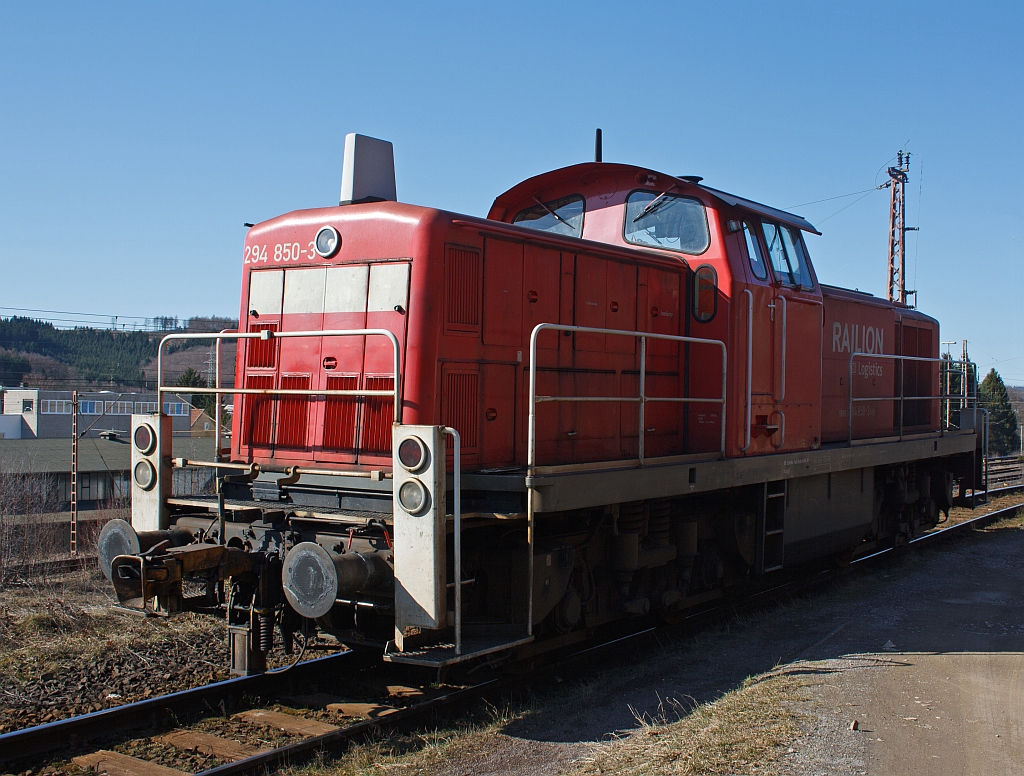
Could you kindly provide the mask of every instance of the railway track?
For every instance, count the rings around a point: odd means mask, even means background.
[[[659,634],[680,628],[676,626],[649,627],[630,634],[566,652],[527,674],[504,675],[467,686],[432,693],[421,687],[402,687],[407,693],[391,702],[358,702],[338,696],[335,703],[324,703],[326,710],[345,715],[348,719],[325,721],[323,713],[296,714],[266,708],[275,702],[295,697],[297,687],[319,686],[331,692],[346,692],[336,681],[376,663],[360,652],[348,652],[301,663],[287,671],[238,678],[0,735],[0,765],[18,763],[23,773],[27,763],[70,757],[74,764],[114,776],[180,776],[184,771],[103,748],[126,740],[133,732],[153,732],[149,740],[186,752],[196,752],[219,759],[223,763],[202,771],[200,776],[265,773],[281,765],[300,762],[322,752],[336,753],[383,730],[413,729],[432,716],[464,708],[546,674],[598,660],[607,652],[620,653],[624,646],[658,640]],[[740,603],[730,601],[689,614],[681,625],[691,630],[768,605],[783,595],[810,590],[834,579],[834,573],[825,571],[813,576],[790,580],[751,595]],[[236,740],[195,729],[194,721],[214,713],[227,717],[230,709],[233,724],[278,731],[287,740],[271,748],[240,744]],[[932,546],[1017,513],[1024,506],[1024,501],[913,538],[910,547]],[[867,568],[902,548],[886,549],[852,561],[853,568]],[[1012,486],[989,492],[993,495],[1021,489]]]

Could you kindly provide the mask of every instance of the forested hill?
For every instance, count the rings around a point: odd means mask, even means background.
[[[23,359],[18,359],[16,354],[38,354],[74,368],[86,381],[137,387],[145,386],[145,376],[141,368],[146,362],[156,357],[161,338],[171,331],[115,331],[91,328],[59,329],[47,322],[21,317],[0,319],[0,348],[7,352],[6,360],[14,363],[4,365],[2,379],[9,385],[18,382],[14,372],[18,370],[18,363],[27,364]],[[235,326],[233,320],[220,318],[192,318],[176,331],[211,331]],[[31,382],[30,373],[23,378]]]

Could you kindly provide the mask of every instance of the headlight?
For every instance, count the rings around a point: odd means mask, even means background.
[[[428,458],[428,453],[424,442],[416,436],[409,436],[402,440],[398,449],[398,457],[400,462],[404,468],[411,472],[416,472],[423,469]]]
[[[148,490],[152,488],[156,480],[156,471],[152,464],[148,461],[144,460],[137,463],[133,471],[133,478],[137,485],[144,490]]]
[[[330,226],[323,226],[317,233],[315,238],[314,245],[317,254],[324,258],[328,258],[334,255],[340,247],[341,239],[336,229]]]
[[[146,424],[141,424],[135,430],[133,434],[133,442],[135,446],[143,455],[147,455],[151,453],[155,447],[156,443],[156,436],[152,427]]]
[[[419,480],[411,479],[403,482],[399,489],[398,499],[401,506],[405,511],[411,514],[417,514],[421,513],[427,509],[429,504],[429,496],[423,484]]]

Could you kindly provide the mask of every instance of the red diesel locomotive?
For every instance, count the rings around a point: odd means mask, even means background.
[[[606,622],[652,612],[668,618],[782,567],[863,552],[910,537],[952,506],[954,489],[974,487],[978,434],[951,426],[940,388],[943,378],[938,321],[908,307],[819,283],[801,234],[816,229],[798,216],[705,186],[697,176],[674,176],[636,166],[594,161],[529,178],[498,197],[485,219],[396,202],[390,143],[349,135],[341,206],[292,212],[251,227],[244,247],[239,334],[237,379],[230,453],[213,462],[170,461],[160,417],[135,416],[133,520],[105,531],[100,554],[122,600],[172,611],[203,606],[225,607],[232,627],[234,669],[257,671],[278,626],[287,643],[305,619],[346,643],[380,647],[386,660],[437,667],[494,654],[516,655],[585,637]],[[216,465],[220,494],[214,498],[176,498],[169,490],[169,466]],[[206,581],[203,595],[188,597],[182,582]]]

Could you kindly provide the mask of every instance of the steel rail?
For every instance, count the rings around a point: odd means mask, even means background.
[[[355,662],[357,653],[351,651],[299,663],[287,672],[267,673],[230,679],[44,724],[0,734],[0,764],[47,753],[66,745],[72,740],[83,741],[152,725],[154,719],[188,715],[214,707],[222,700],[271,693],[304,675],[311,676],[330,667],[337,661]]]

